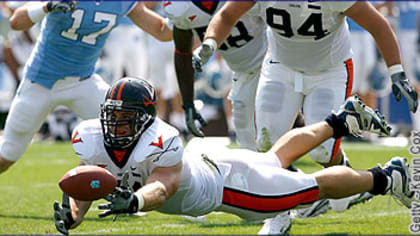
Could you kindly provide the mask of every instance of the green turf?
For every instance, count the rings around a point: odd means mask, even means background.
[[[57,182],[65,172],[78,164],[78,159],[75,155],[69,143],[51,145],[45,144],[33,144],[27,151],[22,159],[6,173],[0,176],[0,234],[57,234],[52,219],[52,201],[61,199],[61,194]],[[98,219],[97,201],[93,206],[82,225],[70,233],[77,234],[256,234],[260,228],[259,224],[245,222],[235,216],[222,213],[213,213],[207,216],[207,223],[199,223],[187,220],[177,216],[171,216],[152,212],[143,217],[120,217],[113,223],[110,218]],[[292,234],[403,234],[409,234],[408,227],[411,221],[408,210],[404,207],[399,205],[393,200],[388,203],[388,197],[382,196],[374,198],[371,202],[355,206],[346,212],[340,213],[331,212],[315,218],[293,220]],[[390,148],[371,145],[362,145],[344,144],[345,149],[352,163],[355,168],[364,169],[372,167],[379,163],[384,163],[391,157],[397,155],[409,156],[407,148]],[[312,172],[320,168],[305,156],[296,166],[306,172]]]

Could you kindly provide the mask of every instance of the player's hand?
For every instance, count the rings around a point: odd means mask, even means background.
[[[62,203],[61,204],[57,201],[55,201],[53,205],[54,211],[54,221],[56,229],[61,233],[65,235],[68,235],[68,231],[70,228],[75,222],[72,216],[70,205],[69,198],[67,194],[63,193],[62,199]]]
[[[111,203],[103,204],[98,206],[99,209],[106,210],[98,215],[100,217],[105,217],[112,214],[129,213],[136,213],[138,210],[138,200],[134,193],[130,190],[128,181],[129,175],[128,171],[124,172],[119,188],[118,187],[110,194],[104,198]]]
[[[211,45],[205,42],[204,43],[194,50],[192,57],[192,64],[194,69],[199,72],[202,72],[202,67],[209,61],[210,57],[214,54],[215,50],[215,48]]]
[[[418,105],[418,95],[416,91],[410,83],[406,77],[405,73],[403,72],[398,72],[391,75],[392,85],[392,91],[395,98],[398,102],[401,101],[401,97],[404,96],[406,99],[408,103],[410,111],[414,113],[416,112]]]
[[[67,0],[63,0],[59,1],[49,1],[47,4],[48,13],[49,12],[54,12],[56,11],[64,13],[71,12],[72,12],[75,10],[77,3],[77,1]]]
[[[106,204],[100,204],[97,208],[104,210],[106,210],[99,214],[99,217],[105,217],[109,215],[125,213],[136,213],[138,210],[138,199],[134,193],[129,189],[124,189],[120,187],[117,187],[113,192],[105,197],[105,199],[110,202]]]
[[[190,132],[194,135],[198,137],[204,137],[204,133],[195,125],[195,121],[198,120],[201,125],[201,126],[205,127],[207,124],[205,120],[202,117],[196,110],[194,106],[193,102],[186,102],[188,103],[184,103],[183,107],[185,112],[187,126]]]

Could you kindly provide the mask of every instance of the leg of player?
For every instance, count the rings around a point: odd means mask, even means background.
[[[340,138],[343,136],[348,135],[360,136],[361,131],[367,131],[384,135],[389,135],[391,127],[386,122],[384,118],[378,111],[374,111],[362,103],[359,97],[349,97],[346,101],[340,108],[338,112],[329,116],[324,122],[319,122],[312,125],[290,131],[284,135],[275,143],[271,149],[279,158],[283,167],[288,167],[301,156],[331,137]]]

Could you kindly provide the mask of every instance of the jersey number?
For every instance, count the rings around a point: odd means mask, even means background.
[[[108,24],[98,31],[85,35],[81,38],[81,42],[86,43],[91,45],[95,45],[97,37],[110,31],[116,22],[117,15],[106,13],[100,12],[96,12],[94,16],[94,23],[101,23],[107,20]],[[69,29],[61,31],[61,36],[73,40],[78,40],[79,35],[75,32],[80,28],[83,18],[84,14],[84,10],[78,9],[73,12],[71,16],[74,20],[72,25]]]
[[[236,30],[240,33],[234,36],[231,34],[224,43],[220,46],[219,50],[226,50],[233,47],[239,48],[246,44],[248,42],[254,38],[248,33],[248,32],[243,22],[239,21],[235,26]],[[196,31],[201,41],[203,40],[205,33],[207,29],[207,25],[203,27],[195,28],[194,30]]]
[[[271,27],[275,29],[280,30],[279,34],[285,37],[290,38],[295,35],[292,29],[290,12],[289,14],[285,9],[267,8],[266,12],[267,18],[267,24]],[[329,34],[328,30],[323,30],[322,21],[322,13],[312,13],[305,21],[297,30],[297,34],[304,36],[313,36],[315,40],[321,39]]]

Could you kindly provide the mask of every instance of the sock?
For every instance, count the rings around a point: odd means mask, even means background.
[[[390,186],[392,182],[392,179],[388,177],[388,176],[384,170],[379,167],[377,167],[367,170],[373,174],[374,181],[374,185],[373,188],[369,193],[376,195],[380,194],[384,195],[386,194],[388,189],[390,189]]]
[[[336,115],[334,114],[330,114],[325,120],[333,129],[333,137],[336,139],[346,136],[350,134],[346,125],[345,121],[341,119]]]

